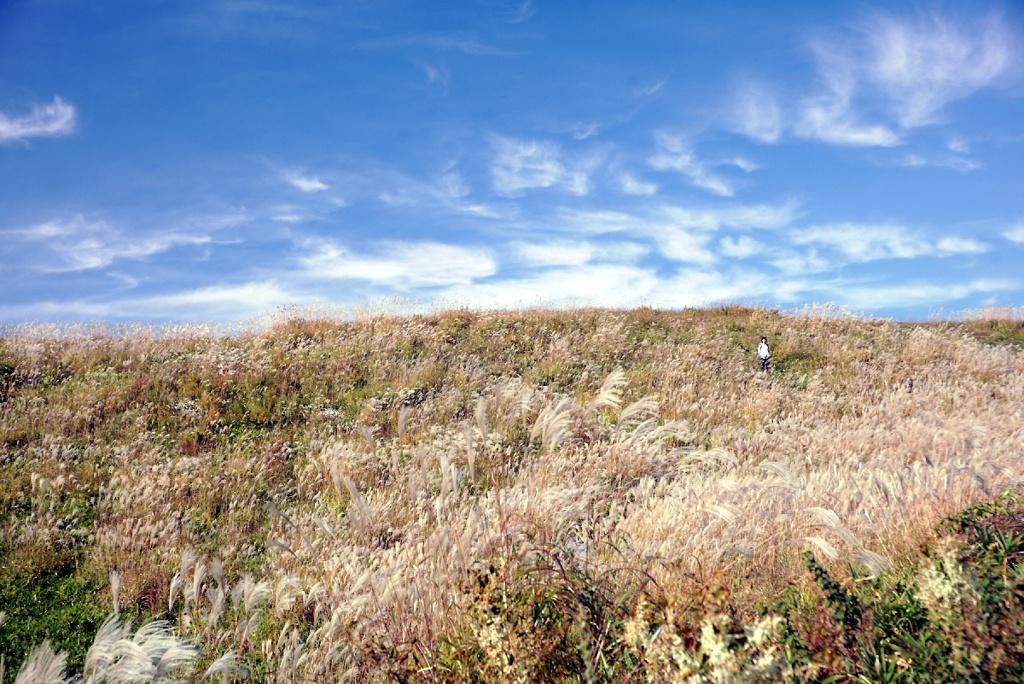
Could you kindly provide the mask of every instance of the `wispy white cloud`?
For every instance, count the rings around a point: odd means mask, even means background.
[[[587,123],[579,123],[572,127],[571,134],[574,140],[582,140],[590,138],[594,136],[599,132],[600,128],[598,124],[594,122]]]
[[[1020,223],[1002,232],[1002,236],[1009,241],[1017,243],[1024,243],[1024,223]]]
[[[557,247],[545,256],[537,254],[533,267],[516,269],[513,274],[499,275],[482,281],[451,285],[434,291],[435,301],[447,306],[470,306],[491,309],[521,308],[535,306],[582,306],[633,307],[644,304],[664,307],[703,306],[724,302],[751,301],[772,301],[778,303],[794,301],[797,294],[806,291],[807,285],[800,279],[779,279],[757,269],[719,270],[700,267],[686,267],[666,274],[663,269],[641,266],[631,262],[611,260],[610,245],[590,244],[593,258],[585,262],[566,252],[561,252],[563,263],[556,263]],[[625,243],[614,248],[620,251],[624,248],[641,257],[645,248],[632,243]]]
[[[66,135],[75,131],[77,120],[76,108],[59,97],[55,97],[54,101],[48,105],[35,105],[30,113],[22,116],[12,116],[0,111],[0,142],[22,141],[34,137],[49,137]]]
[[[402,204],[408,205],[433,204],[453,212],[484,218],[498,218],[505,215],[504,211],[490,204],[472,199],[473,191],[461,173],[453,168],[429,181],[422,181],[395,176],[390,183],[395,190],[382,193],[381,198],[387,203],[395,205]]]
[[[716,231],[726,228],[736,231],[767,229],[774,230],[787,226],[798,216],[795,202],[781,205],[741,205],[711,208],[692,208],[664,204],[642,215],[619,211],[560,211],[556,220],[547,225],[548,229],[577,235],[594,236],[620,233],[627,236],[637,244],[648,246],[672,262],[708,265],[719,261],[719,256],[742,258],[761,250],[759,243],[731,235],[718,244],[718,253],[713,242]]]
[[[667,79],[660,79],[660,80],[638,87],[635,92],[638,96],[649,97],[659,93],[667,83]]]
[[[546,223],[543,229],[585,235],[597,235],[622,232],[636,232],[647,223],[646,219],[624,211],[602,210],[595,210],[587,211],[563,209],[557,212],[557,217]]]
[[[441,195],[452,200],[460,200],[470,194],[470,189],[460,172],[450,171],[440,176],[437,182],[436,186]]]
[[[193,23],[205,23],[210,30],[220,30],[225,23],[236,25],[236,30],[252,29],[252,24],[244,23],[246,19],[254,19],[256,25],[266,24],[277,25],[287,21],[311,22],[322,21],[325,17],[321,11],[310,6],[285,0],[234,0],[230,2],[219,3],[199,8],[197,13],[188,18]]]
[[[945,255],[957,255],[978,254],[987,253],[991,247],[987,244],[971,238],[967,238],[952,236],[946,236],[939,239],[935,245],[937,253]]]
[[[708,247],[712,236],[699,221],[695,221],[683,210],[663,209],[653,216],[639,216],[624,212],[604,211],[563,211],[554,227],[570,233],[595,236],[619,233],[648,242],[664,256],[673,260],[691,263],[710,263],[716,259]]]
[[[867,76],[882,89],[891,101],[898,121],[904,129],[937,123],[942,108],[949,103],[966,97],[991,84],[1005,71],[1019,51],[1018,44],[998,14],[991,14],[978,23],[933,13],[913,20],[906,20],[883,14],[875,14],[864,28],[869,58]]]
[[[273,280],[242,283],[237,285],[218,285],[173,293],[139,300],[135,300],[133,308],[139,309],[185,311],[199,310],[207,313],[224,312],[234,316],[250,316],[266,313],[278,307],[300,304],[312,301],[309,296],[285,288]]]
[[[769,144],[777,142],[783,134],[783,121],[781,108],[776,94],[771,87],[766,84],[757,82],[744,82],[737,88],[727,116],[729,125],[733,131],[740,133],[760,142]]]
[[[605,264],[583,264],[535,271],[522,276],[475,284],[471,287],[452,287],[443,294],[444,301],[486,308],[520,308],[534,306],[564,306],[597,305],[612,307],[628,307],[644,302],[661,291],[662,284],[654,270],[627,265]]]
[[[524,190],[557,187],[579,197],[589,194],[589,175],[586,169],[579,166],[572,168],[566,166],[562,160],[562,152],[558,145],[549,141],[523,140],[496,135],[491,137],[494,154],[491,170],[494,189],[500,194],[511,196],[521,195]]]
[[[947,168],[964,173],[976,171],[982,168],[982,164],[974,160],[959,156],[946,155],[939,157],[930,156],[914,153],[909,153],[897,161],[897,165],[908,168],[917,168],[936,167]]]
[[[972,152],[970,144],[962,138],[954,137],[947,142],[947,148],[954,153],[961,155],[966,155]]]
[[[443,66],[435,66],[427,63],[423,68],[428,84],[435,85],[439,87],[442,95],[447,96],[449,92],[449,84],[451,76],[449,70]]]
[[[587,211],[563,209],[557,213],[557,217],[544,225],[544,229],[583,235],[595,235],[619,233],[657,238],[666,229],[709,233],[724,228],[740,230],[767,229],[777,229],[790,225],[799,215],[798,206],[794,201],[778,205],[760,204],[692,208],[670,204],[661,204],[642,214],[611,210]]]
[[[690,180],[692,184],[720,196],[729,197],[734,193],[732,186],[727,180],[712,172],[708,163],[700,160],[681,137],[658,131],[655,136],[659,151],[648,159],[649,165],[655,170],[680,172]]]
[[[728,128],[763,143],[776,143],[787,131],[798,137],[844,146],[894,146],[901,143],[907,130],[939,122],[945,106],[997,83],[1021,60],[1017,39],[1001,15],[994,13],[976,21],[938,12],[910,17],[877,12],[850,33],[819,36],[810,42],[819,81],[817,89],[798,99],[790,112],[784,111],[775,87],[755,80],[741,81],[735,88],[726,116]],[[949,149],[962,156],[969,152],[969,145],[955,137],[949,141]],[[968,171],[972,163],[955,157],[944,165]],[[865,122],[868,110],[877,117],[884,114],[890,121]]]
[[[891,282],[874,286],[845,283],[829,292],[836,300],[856,310],[868,311],[892,308],[904,308],[925,305],[934,307],[942,303],[953,302],[978,294],[1007,293],[1021,290],[1022,285],[1021,281],[1010,279],[978,279],[963,283],[943,283],[922,281],[902,282],[896,287]]]
[[[620,178],[622,190],[625,194],[639,196],[653,196],[658,190],[658,185],[654,183],[639,180],[630,173],[623,173]]]
[[[591,243],[582,241],[549,241],[540,243],[516,241],[509,245],[520,260],[534,267],[561,266],[572,266],[585,264],[594,257],[594,249]]]
[[[597,262],[629,264],[634,263],[652,252],[651,248],[647,245],[636,241],[620,241],[616,242],[602,242],[593,246],[594,254],[592,261]]]
[[[4,231],[5,235],[16,240],[34,243],[46,250],[33,265],[35,269],[46,272],[71,272],[102,268],[120,259],[142,259],[182,245],[201,245],[211,243],[213,238],[206,236],[169,232],[138,236],[129,236],[101,221],[88,221],[80,214],[70,219],[49,221],[25,228]]]
[[[962,157],[946,157],[935,162],[935,165],[948,168],[965,173],[980,170],[983,166],[980,162]]]
[[[522,1],[514,0],[508,3],[500,1],[492,3],[492,4],[505,9],[507,16],[507,21],[512,24],[517,24],[525,22],[532,18],[535,13],[535,8],[530,0]]]
[[[61,300],[48,299],[16,304],[7,304],[0,301],[0,320],[11,321],[37,321],[49,319],[65,319],[69,318],[101,320],[115,316],[112,305],[106,302],[85,299]],[[132,312],[126,312],[126,316],[133,316]]]
[[[708,233],[667,225],[659,228],[654,235],[660,253],[667,258],[677,262],[701,264],[711,264],[717,260],[715,255],[708,247],[711,237]]]
[[[825,273],[834,265],[832,261],[825,258],[814,248],[803,252],[786,249],[779,249],[773,250],[768,262],[782,273],[786,277],[802,276]]]
[[[924,256],[945,256],[982,253],[988,250],[988,246],[976,240],[950,236],[941,237],[935,242],[898,224],[873,224],[839,223],[792,231],[789,236],[794,245],[808,245],[832,249],[853,262],[864,262],[885,259],[908,259]]]
[[[722,254],[728,257],[741,259],[745,259],[763,252],[765,248],[762,243],[746,235],[742,235],[737,237],[732,236],[728,236],[719,241],[719,249]]]
[[[258,320],[284,307],[315,304],[318,298],[305,292],[289,289],[273,279],[232,284],[222,284],[145,297],[100,296],[41,300],[17,306],[0,306],[0,320],[37,320],[41,318],[110,320],[127,319],[136,321],[155,320],[165,321],[182,320],[208,323],[214,321],[237,324]]]
[[[462,52],[466,54],[480,56],[510,56],[516,53],[493,46],[482,42],[473,35],[461,35],[450,34],[425,37],[422,42],[441,49]]]
[[[320,177],[305,178],[306,181],[319,181],[329,189],[344,188],[345,198],[329,192],[312,192],[300,203],[290,196],[287,202],[272,207],[267,215],[287,219],[300,216],[304,220],[324,220],[337,210],[365,202],[380,203],[392,208],[425,212],[457,213],[484,218],[496,218],[508,215],[510,208],[484,201],[474,194],[474,190],[460,171],[456,162],[443,164],[441,172],[426,178],[412,176],[391,166],[375,163],[362,164],[359,168],[334,169],[327,172],[327,181],[321,181]]]
[[[313,193],[327,190],[329,186],[324,183],[316,176],[308,176],[298,172],[288,172],[285,176],[285,181],[292,186],[301,191],[307,193]]]
[[[304,271],[304,277],[361,281],[370,285],[385,286],[405,292],[417,287],[435,287],[470,283],[497,273],[497,263],[489,250],[485,249],[430,242],[385,242],[379,244],[372,254],[362,254],[331,241],[322,241],[312,245],[309,253],[298,260]]]
[[[139,278],[130,274],[119,271],[112,270],[108,270],[105,274],[116,281],[121,283],[123,289],[132,289],[138,286],[142,282]]]
[[[631,264],[651,251],[649,246],[635,241],[618,241],[614,242],[579,240],[548,240],[536,242],[516,241],[508,246],[519,259],[522,264],[531,268],[542,268],[554,266],[577,266],[594,262]]]
[[[762,304],[769,301],[781,304],[794,301],[797,295],[806,290],[806,284],[800,279],[778,279],[760,270],[752,268],[724,269],[688,268],[681,270],[665,283],[660,299],[655,305],[670,306],[707,306],[722,303],[748,302]],[[672,299],[681,300],[681,304],[672,304]]]
[[[798,119],[794,128],[796,135],[832,144],[847,146],[894,146],[900,144],[900,137],[886,126],[861,123],[852,102],[857,85],[856,63],[851,56],[835,50],[833,45],[817,44],[814,50],[817,59],[819,75],[824,91],[800,101]]]
[[[789,201],[780,205],[760,204],[747,204],[710,208],[694,208],[665,205],[659,209],[658,214],[679,227],[694,228],[711,231],[726,227],[740,229],[775,229],[787,226],[800,216],[797,202]]]
[[[724,116],[726,128],[762,143],[771,144],[778,142],[785,134],[842,146],[892,146],[900,144],[900,136],[886,125],[864,123],[854,103],[862,80],[861,68],[854,54],[854,46],[838,43],[832,38],[811,43],[819,80],[815,93],[796,98],[793,107],[784,110],[777,88],[762,81],[746,79],[736,85]]]
[[[760,164],[744,157],[736,157],[724,163],[733,165],[747,173],[751,173],[762,168]]]
[[[469,55],[476,56],[502,57],[515,56],[517,52],[483,42],[474,33],[445,33],[441,34],[417,34],[395,35],[384,38],[365,40],[355,43],[356,47],[371,49],[389,49],[413,46],[424,47],[442,51],[458,52]]]
[[[792,232],[790,236],[793,243],[797,245],[811,245],[827,247],[837,251],[854,261],[870,261],[891,258],[910,258],[932,253],[933,247],[926,239],[910,233],[905,227],[898,225],[883,225],[844,223],[819,226]]]

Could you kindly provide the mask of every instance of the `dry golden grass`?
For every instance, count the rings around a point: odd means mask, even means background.
[[[966,323],[915,325],[850,317],[825,309],[790,317],[766,310],[729,307],[697,311],[444,312],[433,315],[340,321],[291,318],[261,330],[225,335],[203,330],[14,329],[0,339],[0,574],[29,584],[45,572],[80,578],[103,592],[116,571],[121,611],[165,620],[200,648],[199,668],[228,653],[224,677],[244,665],[252,678],[282,681],[369,681],[410,676],[447,681],[463,680],[446,654],[473,651],[477,681],[530,681],[552,670],[558,648],[520,620],[524,594],[563,606],[561,590],[577,581],[612,592],[626,624],[652,599],[677,617],[679,645],[700,644],[700,622],[722,608],[741,613],[807,579],[799,553],[808,548],[838,573],[851,564],[873,575],[915,556],[941,519],[1021,483],[1024,472],[1024,354],[1019,347],[986,345]],[[581,621],[582,663],[613,641]],[[760,373],[753,348],[764,334],[773,345],[774,370]],[[622,639],[615,646],[647,654],[652,645]]]

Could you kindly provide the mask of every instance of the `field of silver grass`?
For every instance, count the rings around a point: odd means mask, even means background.
[[[60,681],[79,670],[91,681],[137,681],[117,674],[117,639],[158,644],[132,667],[165,677],[303,681],[374,681],[387,678],[460,679],[444,651],[472,646],[478,681],[535,681],[550,645],[522,627],[519,593],[582,583],[610,589],[628,627],[652,595],[684,617],[702,620],[718,603],[693,599],[712,590],[735,610],[771,598],[803,576],[799,552],[809,548],[830,567],[877,575],[914,554],[941,518],[1020,484],[1024,475],[1024,356],[1019,347],[983,345],[962,324],[911,325],[814,312],[798,316],[732,307],[713,311],[448,312],[420,317],[375,317],[353,322],[291,319],[256,332],[220,336],[201,329],[149,330],[16,329],[0,339],[2,571],[6,577],[72,576],[103,590],[101,604],[112,614],[79,664],[67,665],[51,647],[3,656]],[[773,342],[775,369],[761,374],[752,350],[763,333]],[[598,660],[606,636],[582,626],[587,660]],[[685,682],[681,654],[665,666]],[[626,639],[620,648],[650,649],[650,643]]]

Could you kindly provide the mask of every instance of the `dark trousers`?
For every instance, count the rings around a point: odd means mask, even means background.
[[[770,360],[769,358],[760,358],[760,367],[763,372],[769,370]]]

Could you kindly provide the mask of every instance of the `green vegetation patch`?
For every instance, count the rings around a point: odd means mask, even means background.
[[[819,591],[810,597],[793,589],[761,612],[783,616],[781,645],[788,667],[797,680],[873,682],[965,682],[1021,681],[1024,677],[1024,506],[1018,497],[1008,493],[993,502],[970,508],[939,525],[943,536],[926,550],[925,558],[910,570],[872,578],[852,567],[849,581],[841,581],[807,551],[802,558]]]
[[[67,651],[70,671],[81,671],[86,653],[100,625],[108,614],[108,608],[100,605],[99,598],[104,595],[99,588],[73,575],[64,575],[58,572],[37,574],[33,576],[5,574],[0,578],[0,610],[6,614],[0,628],[0,650],[9,672],[16,672],[30,650],[48,638],[56,651]]]
[[[1000,320],[994,319],[965,322],[963,325],[972,336],[987,344],[998,345],[1016,345],[1024,348],[1024,320]]]

